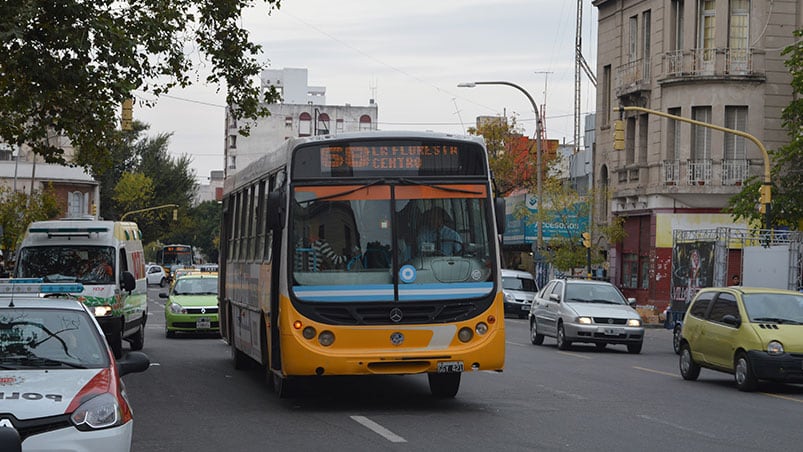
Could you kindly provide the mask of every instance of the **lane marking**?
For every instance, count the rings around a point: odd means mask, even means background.
[[[680,376],[678,374],[661,371],[652,369],[635,366],[632,368],[639,370],[658,374],[672,377],[676,377]]]
[[[790,401],[801,403],[803,403],[803,400],[791,397],[781,395],[777,394],[768,393],[764,392],[760,392],[760,394],[785,400]]]
[[[567,356],[578,358],[587,359],[591,359],[591,357],[574,353],[562,351],[558,351],[557,353]]]
[[[519,346],[524,347],[529,347],[533,344],[523,344],[514,342],[506,341],[506,344],[511,345]]]
[[[396,443],[404,443],[408,441],[402,437],[397,435],[379,424],[363,416],[350,416],[353,420],[378,434],[391,442]]]
[[[675,428],[679,430],[699,435],[709,439],[720,440],[721,438],[711,434],[698,430],[697,430],[680,425],[647,415],[637,415],[637,416],[646,420]]]

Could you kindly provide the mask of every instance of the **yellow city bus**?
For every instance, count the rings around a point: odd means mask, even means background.
[[[288,397],[300,376],[427,374],[431,393],[439,397],[455,397],[463,371],[503,370],[505,342],[503,298],[500,281],[499,236],[504,226],[504,201],[494,197],[484,141],[479,137],[464,137],[438,133],[388,132],[373,131],[287,140],[283,145],[225,180],[219,275],[219,310],[221,333],[231,347],[235,368],[249,368],[256,361],[264,371],[267,383],[282,397]],[[422,233],[437,220],[436,233]]]

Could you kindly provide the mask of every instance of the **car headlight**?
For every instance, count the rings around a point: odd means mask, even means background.
[[[767,353],[772,356],[784,354],[784,350],[783,346],[780,342],[776,341],[770,341],[767,347]]]
[[[577,323],[581,324],[588,325],[592,323],[592,319],[589,317],[578,317],[577,319]]]
[[[627,322],[627,326],[630,327],[639,327],[643,324],[642,323],[641,319],[628,319]]]
[[[169,306],[170,312],[174,314],[182,314],[186,313],[186,310],[180,305],[174,302],[172,302]]]
[[[122,417],[121,408],[116,398],[111,393],[104,393],[87,401],[78,407],[72,414],[70,418],[78,430],[84,431],[101,429],[110,427],[120,425]]]
[[[511,303],[515,303],[516,301],[515,296],[511,293],[505,293],[505,302]]]

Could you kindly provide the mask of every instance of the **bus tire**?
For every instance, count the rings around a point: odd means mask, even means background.
[[[243,352],[237,349],[235,345],[233,339],[230,344],[231,355],[233,360],[234,368],[237,370],[245,370],[250,368],[250,358]]]
[[[441,374],[437,373],[427,373],[431,394],[436,397],[441,398],[454,398],[458,392],[462,373],[445,373]]]

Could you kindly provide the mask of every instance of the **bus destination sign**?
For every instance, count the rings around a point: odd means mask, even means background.
[[[417,170],[423,167],[437,167],[450,166],[451,162],[457,162],[461,150],[457,145],[445,144],[423,145],[418,144],[404,145],[366,145],[360,144],[347,146],[327,146],[321,148],[321,170],[353,169],[376,170],[396,169],[401,170]]]

